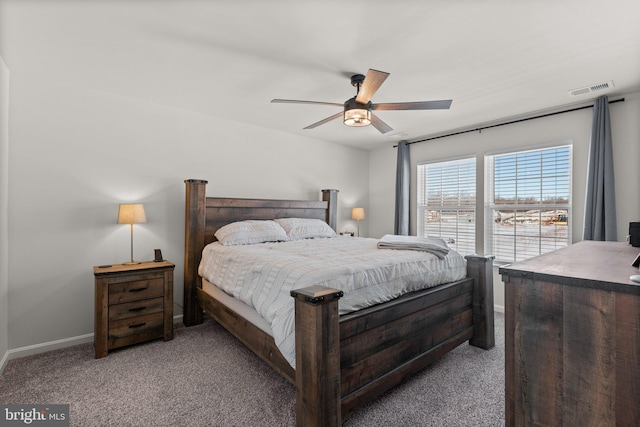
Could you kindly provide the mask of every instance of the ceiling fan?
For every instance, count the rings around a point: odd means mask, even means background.
[[[389,125],[382,121],[379,117],[372,113],[372,110],[424,110],[449,109],[453,100],[441,100],[431,101],[375,104],[370,101],[390,73],[369,69],[366,76],[357,73],[351,77],[351,84],[357,88],[356,96],[348,100],[343,104],[337,103],[280,99],[273,99],[271,103],[288,103],[330,105],[344,107],[342,111],[304,128],[311,129],[343,116],[344,125],[358,127],[372,125],[383,134],[393,130]]]

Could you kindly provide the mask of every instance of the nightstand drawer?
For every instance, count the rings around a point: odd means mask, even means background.
[[[111,305],[126,302],[163,296],[164,287],[164,282],[162,277],[153,279],[142,280],[113,284],[109,285],[109,291],[108,303]]]
[[[161,313],[163,310],[164,298],[161,297],[157,298],[149,299],[113,305],[109,306],[109,321],[124,319],[156,313]]]
[[[108,339],[110,348],[119,347],[145,341],[163,336],[163,312],[142,316],[138,316],[133,318],[117,320],[109,323],[109,328]]]

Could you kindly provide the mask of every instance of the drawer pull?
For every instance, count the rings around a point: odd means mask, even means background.
[[[136,288],[130,289],[129,292],[138,292],[143,291],[149,288],[147,287],[149,286],[144,286],[146,287]]]
[[[137,324],[129,325],[129,328],[136,328],[141,327],[147,324],[145,323],[147,322],[145,322]]]
[[[146,306],[141,306],[143,307],[140,307],[129,309],[129,312],[136,312],[141,311],[147,308]]]

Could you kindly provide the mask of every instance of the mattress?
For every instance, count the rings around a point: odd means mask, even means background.
[[[205,247],[199,269],[200,276],[234,298],[254,309],[269,325],[276,344],[287,361],[295,368],[295,322],[294,301],[290,294],[291,290],[316,285],[320,285],[342,290],[345,296],[339,300],[339,313],[344,314],[391,300],[406,293],[462,279],[466,276],[466,263],[461,255],[452,250],[442,259],[427,252],[407,250],[379,249],[377,239],[345,237],[323,239],[312,239],[284,242],[234,246],[224,246],[217,242],[211,243]]]

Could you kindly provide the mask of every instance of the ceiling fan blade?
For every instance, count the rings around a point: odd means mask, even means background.
[[[340,117],[344,114],[343,113],[342,111],[340,112],[335,114],[331,116],[313,124],[306,127],[303,129],[310,129],[314,128],[331,121]]]
[[[372,104],[371,107],[372,110],[428,110],[445,109],[449,109],[452,103],[452,100],[439,100],[435,101],[412,102],[396,103],[388,103]]]
[[[273,103],[288,103],[305,104],[326,105],[338,106],[342,107],[345,105],[342,103],[336,103],[322,102],[312,101],[296,100],[278,99],[274,99],[270,102]]]
[[[371,116],[371,124],[379,131],[383,134],[387,133],[393,130],[391,127],[384,122],[377,116],[372,113]]]
[[[384,72],[372,69],[369,69],[362,85],[361,86],[357,96],[356,97],[356,101],[363,104],[367,104],[371,99],[376,92],[389,75],[389,73]]]

